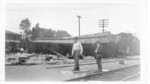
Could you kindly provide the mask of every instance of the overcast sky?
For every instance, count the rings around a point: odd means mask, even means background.
[[[103,19],[109,19],[109,27],[106,27],[106,30],[109,31],[114,34],[122,32],[134,32],[137,34],[138,34],[139,28],[139,5],[137,4],[117,4],[113,3],[105,4],[100,3],[98,4],[91,3],[91,4],[72,3],[64,4],[35,4],[31,3],[33,4],[7,4],[6,7],[6,29],[11,31],[19,33],[21,31],[19,28],[20,21],[28,17],[31,22],[31,30],[35,25],[36,23],[40,23],[40,27],[45,28],[50,28],[54,30],[56,30],[60,29],[65,30],[73,36],[77,36],[78,34],[78,20],[77,15],[80,15],[81,17],[81,35],[96,33],[102,32],[98,25],[98,20]]]

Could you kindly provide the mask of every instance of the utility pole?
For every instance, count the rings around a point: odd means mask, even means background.
[[[105,27],[108,27],[108,20],[110,19],[103,19],[99,20],[99,27],[101,28],[102,26],[102,31],[103,33],[105,31]]]
[[[80,18],[82,17],[78,16],[77,15],[78,19],[78,23],[79,31],[79,37],[80,35]]]

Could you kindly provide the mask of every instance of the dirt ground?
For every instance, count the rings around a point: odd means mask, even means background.
[[[52,65],[47,65],[43,64],[43,65],[14,65],[5,66],[5,80],[8,81],[63,81],[68,79],[77,77],[82,76],[87,74],[87,72],[85,73],[72,73],[73,66],[68,67],[56,68],[47,69],[47,67],[49,67]],[[119,64],[119,62],[104,63],[102,64],[103,68],[103,71],[114,70],[112,69],[122,68],[127,66],[131,66],[136,64],[140,64],[140,60],[132,60],[128,61],[125,61],[125,65]],[[98,69],[96,64],[91,64],[93,65],[86,65],[80,66],[81,71],[86,71],[90,72],[97,71]]]

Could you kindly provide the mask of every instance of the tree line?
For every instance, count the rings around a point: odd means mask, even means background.
[[[39,27],[39,23],[38,22],[35,26],[35,27],[32,28],[32,34],[31,39],[34,40],[38,38],[56,38],[67,37],[71,37],[71,36],[67,31],[61,30],[53,30],[49,28],[49,29]]]
[[[30,39],[34,40],[38,38],[57,38],[66,37],[70,37],[71,36],[67,31],[61,30],[53,30],[50,28],[43,28],[39,26],[39,23],[36,24],[34,28],[33,26],[32,30],[30,29],[31,27],[31,23],[29,19],[27,18],[25,19],[23,19],[20,23],[20,29],[24,30],[24,32],[26,36],[24,36],[28,39]]]

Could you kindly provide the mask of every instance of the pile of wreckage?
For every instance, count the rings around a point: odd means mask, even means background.
[[[15,54],[6,54],[5,60],[5,64],[7,65],[18,64],[25,64],[29,65],[32,64],[30,65],[41,64],[69,64],[74,63],[74,60],[70,60],[69,57],[71,56],[67,55],[69,56],[64,56],[57,52],[51,49],[49,50],[54,51],[52,52],[56,53],[56,55],[48,54],[38,54],[34,53],[30,54],[26,53],[21,53],[19,52]],[[84,59],[79,61],[81,62],[85,62],[90,61],[91,58],[93,61],[94,57],[88,56],[84,57],[86,56],[81,56],[80,60],[81,59]]]
[[[67,56],[61,56],[57,54],[58,55],[46,54],[39,54],[31,53],[33,54],[23,53],[18,53],[14,54],[7,54],[5,58],[5,64],[8,65],[21,65],[19,64],[24,65],[30,65],[45,64],[70,64],[74,63],[74,60],[72,59],[67,58]],[[84,57],[84,59],[78,61],[83,62],[90,62],[94,60],[95,60],[95,58],[91,56],[88,56]]]
[[[70,63],[74,61],[70,61],[66,59],[68,58],[64,57],[61,57],[57,55],[45,54],[38,54],[32,53],[34,54],[22,53],[18,53],[16,54],[12,54],[6,55],[5,60],[6,65],[13,64],[55,64]]]

